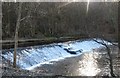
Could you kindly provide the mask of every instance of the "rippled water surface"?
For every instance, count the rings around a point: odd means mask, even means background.
[[[79,70],[79,75],[84,76],[94,76],[98,74],[101,70],[98,68],[98,64],[96,58],[98,58],[98,54],[96,53],[86,53],[88,54],[84,54],[83,59],[80,61],[79,62],[80,67]]]
[[[100,62],[98,64],[98,59],[102,58],[100,56],[98,51],[97,53],[97,49],[103,47],[103,45],[97,43],[93,40],[88,40],[82,41],[78,40],[76,41],[70,41],[62,43],[58,43],[46,45],[40,46],[25,47],[17,50],[17,65],[22,69],[28,70],[39,73],[45,73],[53,75],[60,75],[77,76],[95,76],[97,75],[102,71],[99,64]],[[5,60],[9,60],[9,61],[13,62],[13,54],[14,50],[10,49],[12,50],[5,50],[2,55],[2,56]],[[70,52],[74,52],[75,54],[70,53]],[[108,42],[103,41],[107,44]],[[100,41],[99,39],[98,41]]]
[[[95,53],[91,52],[87,52],[79,56],[67,58],[63,60],[57,62],[53,62],[53,64],[49,64],[43,65],[39,67],[38,67],[31,71],[38,71],[36,72],[43,70],[47,70],[42,72],[44,73],[49,73],[53,75],[60,75],[75,76],[95,76],[100,73],[101,70],[100,69],[98,65],[97,60],[99,58],[98,53],[94,52]]]

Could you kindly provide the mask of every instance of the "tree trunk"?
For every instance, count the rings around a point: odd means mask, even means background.
[[[22,3],[20,1],[18,11],[18,18],[16,24],[15,37],[14,52],[13,61],[13,67],[16,68],[16,55],[18,43],[18,32],[20,24],[21,14]]]
[[[112,77],[116,77],[115,76],[113,69],[113,65],[111,53],[110,49],[106,44],[105,46],[106,48],[108,53],[110,65],[109,63],[110,71],[110,73]]]

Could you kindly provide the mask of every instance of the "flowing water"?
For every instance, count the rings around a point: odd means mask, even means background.
[[[97,59],[101,58],[99,57],[97,52],[91,53],[87,52],[83,54],[75,57],[70,57],[56,62],[52,62],[55,64],[46,64],[36,68],[31,71],[37,72],[40,73],[38,72],[47,73],[53,75],[57,75],[72,76],[95,76],[101,72],[101,71],[98,65],[97,60]]]
[[[87,40],[83,40],[85,41],[78,40],[74,41],[70,41],[62,43],[57,43],[46,45],[39,46],[35,46],[20,48],[17,51],[17,65],[22,69],[39,72],[48,73],[52,73],[54,75],[72,75],[77,76],[75,75],[86,76],[94,76],[98,74],[101,70],[99,68],[97,64],[97,60],[99,53],[93,51],[98,48],[103,47],[102,45],[97,43],[91,39]],[[2,56],[5,60],[9,60],[12,64],[13,60],[13,54],[14,50],[12,49],[10,50],[3,50],[3,52]],[[98,39],[98,41],[102,41],[100,40]],[[108,43],[107,41],[106,43]],[[42,71],[43,70],[45,71]]]

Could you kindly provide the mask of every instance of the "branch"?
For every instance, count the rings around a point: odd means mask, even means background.
[[[29,15],[27,16],[26,16],[21,19],[20,18],[20,22],[26,19],[27,18],[32,17]]]
[[[73,2],[68,2],[62,5],[57,7],[57,8],[61,8],[68,5],[72,3]]]
[[[103,42],[100,42],[94,39],[93,38],[94,41],[105,46],[106,46],[108,45]]]
[[[116,46],[118,46],[118,44],[116,44],[109,40],[105,40],[107,41],[113,45]]]
[[[98,40],[93,39],[94,41],[103,45],[107,45],[108,44],[104,43],[104,40],[110,43],[115,46],[118,46],[118,44],[116,44],[109,40],[105,39],[101,39],[102,41],[103,42],[96,41]]]

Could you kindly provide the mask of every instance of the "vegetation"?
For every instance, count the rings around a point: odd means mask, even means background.
[[[100,38],[111,42],[118,41],[118,26],[117,11],[118,3],[91,3],[89,7],[89,10],[86,14],[86,4],[88,3],[54,3],[56,2],[52,3],[48,2],[46,3],[43,2],[39,3],[3,3],[3,27],[2,25],[3,33],[3,40],[5,40],[10,39],[10,40],[14,39],[15,40],[14,49],[14,59],[13,66],[16,67],[16,55],[17,47],[19,39],[40,39],[53,37],[57,38],[64,37],[74,37],[85,36],[89,38]],[[98,43],[99,43],[105,46],[108,52],[107,51],[110,61],[109,59],[110,64],[109,65],[111,72],[111,76],[115,76],[113,72],[113,65],[112,61],[111,52],[107,44],[95,41]]]
[[[90,3],[89,10],[87,14],[86,13],[86,4],[88,3],[66,3],[64,2],[60,3],[50,2],[33,3],[25,2],[22,4],[21,11],[21,16],[19,32],[19,39],[29,39],[31,38],[38,39],[46,37],[56,37],[75,36],[85,36],[89,35],[85,32],[87,27],[87,32],[93,36],[94,37],[99,34],[99,37],[104,37],[108,39],[117,41],[118,40],[117,37],[118,29],[117,31],[118,22],[117,15],[118,6],[117,8],[118,3],[95,3]],[[19,3],[12,3],[6,2],[2,4],[3,8],[3,27],[2,25],[3,33],[2,37],[5,41],[5,39],[14,39],[16,25],[17,21],[18,13],[18,7]]]

